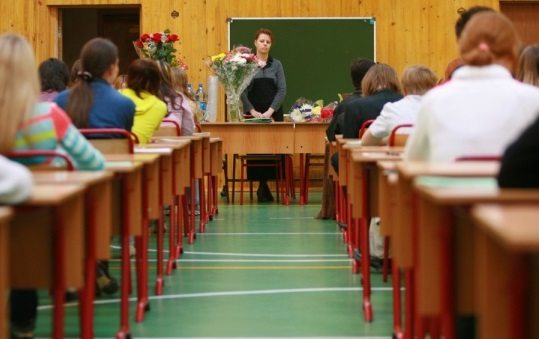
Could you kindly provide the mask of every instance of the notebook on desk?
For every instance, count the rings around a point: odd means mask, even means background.
[[[268,118],[253,118],[251,119],[247,119],[243,122],[248,123],[271,123],[272,121],[272,119]]]

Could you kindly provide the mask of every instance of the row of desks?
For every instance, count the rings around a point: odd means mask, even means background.
[[[148,220],[161,217],[163,204],[173,204],[175,195],[179,195],[192,185],[193,177],[216,177],[221,167],[212,165],[212,161],[221,164],[221,141],[208,135],[198,135],[167,143],[152,144],[143,148],[137,148],[137,154],[106,155],[106,171],[84,172],[53,171],[49,172],[34,172],[35,190],[26,202],[10,208],[0,208],[0,240],[2,244],[0,289],[4,291],[11,288],[52,288],[54,296],[53,338],[63,338],[63,301],[65,288],[78,288],[80,292],[81,337],[93,338],[93,303],[96,260],[110,259],[110,235],[122,235],[122,279],[120,329],[116,337],[125,337],[129,335],[128,303],[129,259],[128,248],[130,236],[136,236],[138,248],[145,242],[145,246],[137,249],[138,302],[136,319],[140,321],[148,308],[147,262]],[[182,229],[175,236],[171,226],[170,241],[171,254],[168,267],[172,267],[181,249]],[[0,333],[7,334],[7,318],[3,307],[0,316]],[[162,259],[156,283],[156,294],[162,293]],[[194,233],[194,214],[188,230]],[[210,213],[217,211],[215,200],[211,206]],[[203,146],[206,142],[208,151],[203,152]],[[0,303],[6,304],[5,294]],[[204,166],[203,159],[206,155],[208,160]]]
[[[357,246],[368,251],[368,220],[374,216],[380,216],[381,233],[390,238],[394,264],[405,272],[405,325],[401,327],[400,310],[394,313],[394,334],[398,337],[424,337],[428,331],[434,338],[441,333],[446,338],[455,338],[455,315],[476,315],[478,320],[477,332],[480,338],[524,338],[539,337],[538,327],[531,319],[537,318],[539,306],[536,284],[538,275],[537,256],[539,249],[539,233],[534,230],[533,216],[539,217],[539,190],[502,190],[497,188],[495,179],[499,166],[497,162],[468,162],[445,164],[435,164],[401,161],[402,149],[383,147],[361,147],[358,143],[341,140],[339,144],[339,185],[346,188],[346,203],[349,208],[348,224],[349,238],[352,247]],[[364,304],[365,320],[372,321],[372,311],[368,265],[363,265]],[[528,219],[518,219],[518,212],[526,212]],[[394,284],[394,289],[400,290],[400,284]],[[397,291],[393,298],[401,298]],[[400,299],[394,302],[400,308]],[[535,298],[523,298],[527,294]],[[498,205],[481,206],[485,203]]]

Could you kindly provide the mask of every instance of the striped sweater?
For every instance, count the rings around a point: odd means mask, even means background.
[[[65,112],[54,103],[44,102],[35,105],[31,113],[29,118],[22,122],[16,137],[14,148],[15,151],[28,150],[60,150],[65,152],[70,158],[77,169],[82,170],[102,170],[105,166],[105,162],[102,154],[91,145],[80,133],[74,126]],[[44,163],[46,159],[39,157],[24,159],[15,159],[19,162],[26,164],[31,164]]]

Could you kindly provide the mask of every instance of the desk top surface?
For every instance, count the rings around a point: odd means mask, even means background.
[[[98,183],[113,179],[113,173],[109,171],[47,171],[45,172],[32,172],[33,178],[35,183],[42,184],[61,184],[74,183],[91,185],[95,183]]]
[[[49,206],[62,204],[72,198],[83,194],[85,190],[85,186],[81,184],[65,184],[61,185],[55,184],[36,184],[34,187],[30,198],[17,206]]]
[[[514,251],[525,252],[531,251],[535,252],[539,252],[539,227],[537,227],[537,221],[539,218],[539,203],[535,204],[509,204],[505,205],[491,204],[483,204],[477,205],[472,208],[472,215],[478,226],[500,243]]]
[[[396,168],[400,176],[406,178],[410,178],[421,175],[451,176],[456,177],[492,177],[497,175],[500,166],[499,162],[481,161],[439,163],[407,161],[404,161],[397,164]]]

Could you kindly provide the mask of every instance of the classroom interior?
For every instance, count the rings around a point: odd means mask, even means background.
[[[315,220],[322,203],[322,166],[313,167],[310,172],[309,193],[303,191],[305,153],[325,153],[324,127],[305,138],[318,138],[313,144],[291,133],[289,145],[298,146],[290,152],[294,180],[278,201],[266,205],[255,202],[246,183],[240,206],[240,187],[235,187],[234,204],[222,189],[232,190],[220,165],[226,154],[228,177],[232,170],[233,155],[250,153],[242,142],[216,128],[202,125],[202,132],[177,144],[168,139],[131,157],[109,157],[109,170],[116,174],[131,171],[141,178],[171,166],[170,187],[155,180],[137,186],[132,204],[159,203],[149,215],[139,213],[130,222],[131,235],[146,237],[149,242],[146,257],[126,259],[127,231],[108,225],[115,236],[112,246],[97,247],[98,255],[110,256],[111,273],[126,282],[118,295],[87,297],[95,306],[83,308],[76,302],[64,303],[53,296],[56,286],[41,290],[36,338],[385,338],[413,338],[430,333],[430,337],[457,338],[448,328],[456,325],[455,309],[464,314],[484,315],[487,320],[479,325],[479,338],[539,338],[539,328],[532,318],[539,315],[539,296],[535,288],[523,313],[518,293],[503,284],[538,283],[537,246],[499,231],[500,223],[532,223],[539,193],[496,195],[490,189],[499,164],[488,162],[462,168],[436,168],[399,164],[402,147],[371,149],[363,157],[353,144],[333,143],[345,170],[332,174],[337,186],[347,187],[351,227],[342,227],[346,220]],[[136,57],[132,43],[141,33],[169,29],[180,36],[178,52],[189,67],[188,71],[192,84],[207,83],[211,71],[204,63],[204,58],[229,49],[227,18],[238,17],[376,17],[375,60],[392,66],[399,74],[410,64],[426,64],[442,77],[448,62],[459,55],[453,27],[460,10],[476,5],[489,6],[507,15],[514,23],[525,44],[539,42],[539,1],[464,0],[446,1],[412,0],[403,5],[391,0],[218,1],[128,0],[38,0],[34,1],[3,1],[0,31],[17,32],[29,38],[39,62],[49,57],[63,58],[69,65],[76,59],[84,41],[101,34],[118,43],[121,69]],[[460,241],[464,254],[474,245],[482,249],[479,266],[466,265],[455,270],[457,276],[474,275],[473,281],[451,280],[451,252],[423,247],[415,254],[412,234],[433,238],[457,220],[461,236],[469,236],[466,227],[473,228],[474,243]],[[381,231],[391,238],[392,254],[402,260],[400,268],[361,266],[353,247],[364,245],[368,217],[375,215],[404,225],[400,228],[386,228]],[[175,217],[159,215],[161,221],[169,225],[154,232],[142,226],[148,218],[159,217],[157,210],[161,204],[175,204],[195,180],[202,180],[206,206],[200,216],[190,215],[180,203]],[[76,218],[81,225],[76,234],[66,234],[84,248],[84,190],[72,188],[78,205],[65,207],[63,218]],[[70,248],[77,253],[60,264],[67,270],[81,265],[74,277],[66,277],[67,285],[83,286],[84,282],[83,250]],[[436,185],[479,187],[475,197],[464,190],[447,196],[435,190]],[[449,176],[448,181],[423,183],[423,188],[414,191],[414,178],[427,175]],[[226,104],[224,91],[219,92],[217,123],[225,122]],[[102,199],[113,219],[120,223],[119,207],[112,201]],[[410,274],[416,254],[427,264],[416,277]],[[0,208],[0,231],[7,232],[10,218]],[[78,178],[88,185],[110,181],[112,177]],[[43,263],[57,255],[50,243],[49,253],[43,252]],[[7,314],[3,311],[0,333],[7,333]],[[419,202],[402,198],[403,191],[421,198]],[[7,247],[7,233],[0,233],[0,248]],[[48,285],[53,277],[39,268],[34,277],[44,273]],[[428,222],[440,225],[435,231],[425,229]],[[496,274],[522,279],[503,281]],[[452,245],[441,241],[435,243],[446,250]],[[416,278],[419,289],[410,294]],[[286,136],[273,145],[286,144]],[[339,46],[327,46],[338,53]],[[6,289],[10,282],[0,279]],[[174,230],[174,217],[180,226]],[[522,259],[521,253],[534,255]],[[181,166],[184,160],[193,167]],[[28,216],[16,221],[28,222]],[[414,228],[414,221],[423,228]],[[497,293],[494,300],[488,293]]]

